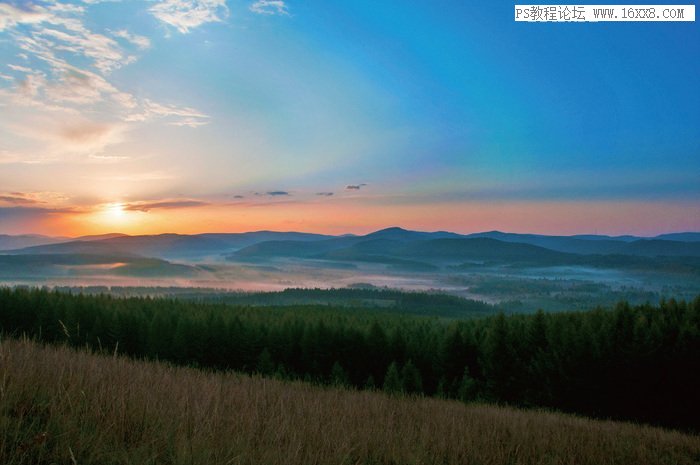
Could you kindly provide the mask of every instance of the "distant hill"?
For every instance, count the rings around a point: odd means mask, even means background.
[[[665,255],[670,256],[700,256],[700,246],[693,243],[689,244],[695,235],[700,236],[700,233],[684,233],[677,235],[667,235],[664,239],[656,238],[650,239],[631,236],[620,236],[616,237],[584,235],[574,236],[551,236],[528,234],[505,233],[497,231],[472,234],[465,237],[474,238],[478,237],[495,239],[500,241],[535,245],[541,247],[562,252],[586,255],[593,254],[615,254],[645,256]],[[683,242],[669,239],[674,236],[687,239]]]
[[[70,240],[69,238],[44,236],[40,235],[8,235],[0,234],[0,250],[7,250],[16,249],[46,244],[50,244]]]
[[[341,239],[301,243],[293,241],[273,241],[260,243],[240,250],[229,256],[232,260],[279,257],[313,258],[346,261],[358,261],[396,264],[409,260],[415,267],[434,262],[446,262],[459,263],[466,260],[487,261],[526,261],[539,263],[556,260],[560,262],[566,261],[566,254],[527,244],[510,243],[486,238],[475,238],[471,239],[457,238],[432,239],[403,241],[394,239],[376,239],[377,235],[366,235],[369,240]],[[409,235],[401,233],[399,237],[406,239]]]
[[[80,241],[96,241],[100,240],[111,239],[119,237],[130,237],[126,234],[120,233],[109,233],[105,234],[80,236],[71,240]]]
[[[339,236],[293,232],[260,231],[244,233],[211,233],[192,235],[170,234],[130,236],[117,233],[72,239],[37,236],[0,236],[0,250],[7,254],[61,254],[134,255],[169,260],[196,262],[226,258],[232,261],[259,261],[274,258],[322,259],[347,262],[356,261],[386,263],[427,269],[431,263],[469,261],[508,262],[548,264],[577,262],[576,258],[566,255],[591,256],[679,257],[700,257],[700,233],[691,232],[662,235],[656,238],[639,238],[632,236],[600,236],[596,235],[556,236],[506,233],[494,231],[464,235],[444,231],[430,232],[412,231],[393,226],[362,236],[343,235]]]
[[[700,232],[685,232],[681,233],[677,233],[663,234],[655,237],[655,239],[664,240],[668,240],[684,242],[700,242]]]
[[[397,227],[392,227],[384,229],[365,235],[363,239],[381,239],[406,242],[411,241],[446,238],[460,238],[465,236],[455,233],[442,231],[434,232],[426,232],[412,231]]]
[[[261,258],[284,257],[309,258],[317,256],[325,252],[344,247],[358,241],[353,237],[347,238],[339,238],[316,241],[307,241],[279,240],[262,242],[245,247],[231,254],[228,258],[238,259]]]
[[[96,241],[118,237],[127,236],[119,233],[110,233],[108,234],[82,236],[77,238],[61,237],[55,237],[40,235],[8,235],[0,234],[0,251],[12,250],[36,246],[54,244],[75,241]]]
[[[67,253],[65,254],[35,254],[13,255],[0,255],[0,278],[70,277],[104,275],[110,275],[140,277],[191,277],[199,274],[200,270],[194,266],[179,264],[174,264],[164,260],[130,255],[119,255],[77,254]]]
[[[409,245],[402,249],[402,253],[418,258],[427,258],[432,257],[438,259],[453,261],[475,260],[492,261],[545,262],[563,262],[570,258],[568,254],[555,251],[529,244],[507,242],[486,238],[468,238],[464,239],[438,239]]]
[[[168,259],[191,260],[202,259],[209,256],[216,256],[239,249],[246,246],[260,242],[283,238],[293,239],[299,242],[324,239],[332,236],[292,232],[288,233],[280,232],[261,231],[251,233],[182,235],[178,234],[168,234],[131,236],[116,234],[103,238],[96,237],[82,238],[78,240],[15,249],[4,252],[15,254],[51,254],[76,253],[89,254],[124,253]]]
[[[642,256],[674,256],[679,257],[683,256],[694,257],[700,257],[700,242],[686,242],[655,239],[644,239],[631,242],[626,244],[616,252],[620,254]]]

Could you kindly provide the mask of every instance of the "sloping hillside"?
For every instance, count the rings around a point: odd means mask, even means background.
[[[131,361],[113,354],[101,356],[59,348],[43,347],[27,341],[3,340],[0,344],[0,377],[3,381],[0,402],[0,463],[11,465],[23,463],[124,464],[220,464],[231,463],[271,465],[344,464],[544,464],[696,464],[700,455],[700,437],[665,430],[622,423],[590,420],[566,415],[414,397],[392,397],[381,393],[317,387],[303,383],[200,371],[157,363]]]

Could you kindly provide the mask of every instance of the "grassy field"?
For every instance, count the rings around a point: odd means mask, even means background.
[[[150,362],[139,362],[120,357],[100,356],[65,348],[44,347],[28,341],[5,340],[0,343],[0,463],[5,465],[32,464],[304,464],[688,464],[700,462],[700,437],[650,427],[580,418],[573,416],[414,397],[392,397],[381,393],[317,387],[299,382],[288,382],[231,374],[213,373]]]

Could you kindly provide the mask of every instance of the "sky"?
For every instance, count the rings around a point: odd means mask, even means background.
[[[652,234],[700,230],[700,31],[697,23],[515,23],[512,2],[354,0],[347,2],[284,0],[64,0],[60,1],[0,1],[0,233],[74,236],[112,232],[139,234],[290,230],[329,233],[365,233],[388,226],[469,233],[490,230],[552,234]]]

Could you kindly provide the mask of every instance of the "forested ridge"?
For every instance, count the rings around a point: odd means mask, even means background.
[[[551,408],[600,417],[626,419],[694,430],[700,429],[700,407],[697,400],[700,384],[700,296],[690,303],[667,300],[655,305],[630,306],[622,302],[613,309],[597,309],[585,312],[543,313],[448,321],[430,317],[401,316],[364,309],[318,305],[250,307],[156,298],[117,298],[106,295],[75,295],[46,290],[4,288],[0,290],[0,327],[5,335],[29,335],[45,342],[58,343],[206,368],[252,372],[316,382],[407,393]]]
[[[463,318],[497,313],[499,307],[484,302],[438,292],[415,292],[373,287],[337,288],[324,289],[318,288],[288,288],[281,291],[269,292],[234,291],[222,289],[170,287],[130,287],[110,286],[74,287],[61,286],[53,289],[76,294],[106,294],[125,297],[158,297],[182,300],[190,300],[202,303],[214,303],[238,306],[247,306],[328,305],[339,307],[352,307],[408,314],[449,318]]]

